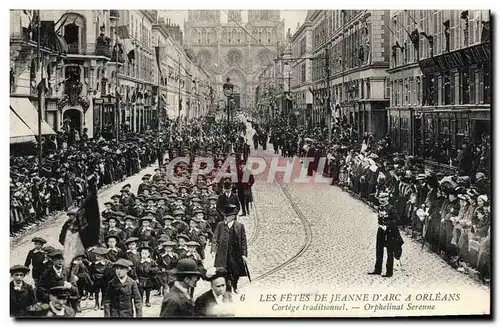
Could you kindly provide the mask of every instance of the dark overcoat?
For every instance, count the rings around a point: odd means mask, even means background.
[[[137,283],[128,277],[123,285],[117,277],[109,282],[105,293],[103,302],[104,310],[104,317],[123,318],[127,318],[134,317],[134,306],[135,308],[136,317],[142,317],[142,302]]]
[[[36,303],[36,299],[34,290],[32,286],[23,281],[22,285],[20,290],[14,290],[14,281],[10,281],[10,317],[23,317],[27,316],[27,308],[32,305]]]
[[[224,222],[219,222],[214,233],[214,243],[216,247],[216,252],[214,266],[217,267],[222,267],[226,268],[228,263],[229,237],[230,230]],[[247,245],[246,234],[244,225],[235,220],[233,227],[236,235],[239,253],[236,254],[236,259],[239,267],[232,267],[233,272],[238,272],[240,276],[247,276],[243,261],[242,256],[247,256]]]
[[[193,301],[189,298],[178,288],[174,285],[166,295],[163,301],[160,314],[160,317],[193,317],[195,314]]]

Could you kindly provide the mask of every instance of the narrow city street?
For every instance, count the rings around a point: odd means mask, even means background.
[[[417,288],[450,287],[456,292],[466,293],[472,290],[483,292],[485,297],[489,297],[489,289],[469,277],[453,269],[435,254],[421,248],[421,244],[402,234],[404,241],[402,259],[396,265],[394,277],[387,279],[366,274],[373,269],[375,257],[375,238],[377,227],[376,213],[368,206],[338,187],[321,184],[298,184],[282,182],[280,175],[271,183],[267,183],[267,173],[257,176],[253,191],[254,199],[250,216],[237,218],[245,225],[249,247],[248,264],[252,279],[250,284],[247,278],[241,278],[240,287],[242,293],[275,288],[284,289],[299,286],[313,290],[328,289],[350,289],[354,287],[367,288],[393,288],[398,287]],[[28,233],[16,241],[11,248],[11,265],[24,263],[25,256],[32,246],[31,239],[34,235],[45,238],[51,246],[61,247],[58,243],[59,231],[66,217],[62,215],[34,233]],[[126,183],[132,184],[132,190],[136,190],[144,173],[153,173],[154,167],[150,166],[140,173],[110,187],[99,194],[100,207]],[[157,317],[160,308],[162,296],[152,296],[152,307],[144,307],[144,317]],[[102,311],[93,310],[93,301],[87,300],[82,303],[81,317],[99,317],[103,315]],[[275,155],[271,145],[267,151],[254,151],[252,155],[270,162]],[[209,283],[199,280],[195,293],[195,297],[209,289]],[[213,267],[213,256],[206,250],[205,268]],[[286,165],[290,159],[279,158],[279,166]],[[292,175],[301,173],[296,171]]]

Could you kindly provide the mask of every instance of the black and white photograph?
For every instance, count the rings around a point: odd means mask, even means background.
[[[487,9],[286,9],[215,9],[207,2],[199,9],[9,9],[10,69],[9,219],[10,317],[17,319],[98,318],[102,319],[329,318],[491,316],[492,258],[491,254],[492,186],[492,12]]]

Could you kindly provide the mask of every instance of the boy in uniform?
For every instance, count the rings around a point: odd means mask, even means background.
[[[39,279],[45,268],[44,264],[45,258],[45,254],[42,249],[43,245],[47,243],[45,239],[39,237],[35,237],[31,240],[34,243],[35,247],[28,252],[25,262],[25,266],[28,268],[32,265],[32,275],[35,285],[36,286]]]

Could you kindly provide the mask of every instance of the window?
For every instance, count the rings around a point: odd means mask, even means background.
[[[450,164],[451,152],[450,154],[451,148],[451,137],[450,118],[450,114],[446,113],[440,113],[439,116],[438,142],[437,150],[439,151],[434,151],[434,160],[440,163],[446,164]]]
[[[416,82],[416,103],[417,105],[421,105],[421,85],[420,78],[417,77]]]
[[[409,122],[409,118],[403,117],[400,120],[400,140],[401,144],[400,149],[402,151],[409,151],[410,143],[409,144],[410,137]]]
[[[301,66],[301,81],[303,84],[306,80],[306,65],[304,62]]]
[[[470,103],[470,95],[469,97],[470,91],[470,83],[469,72],[464,70],[459,72],[459,78],[461,87],[460,94],[460,104],[466,104]]]
[[[424,158],[429,159],[433,159],[434,155],[434,151],[438,148],[435,143],[436,126],[437,120],[437,114],[433,113],[425,113],[424,116]]]
[[[451,104],[451,73],[450,71],[447,71],[443,72],[443,84],[442,88],[443,96],[443,102],[441,102],[445,105],[447,105]]]

